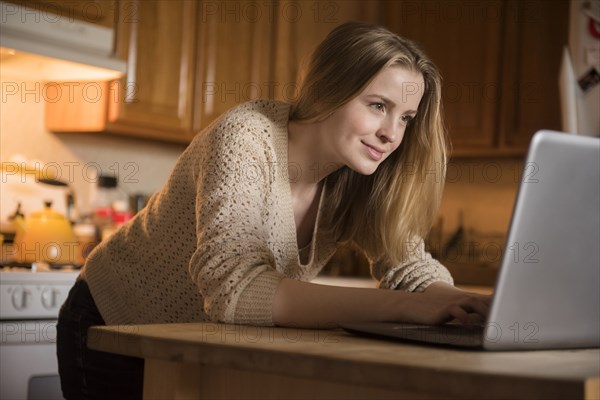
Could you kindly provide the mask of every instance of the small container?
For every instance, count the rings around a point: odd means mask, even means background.
[[[113,203],[112,207],[114,212],[113,219],[113,225],[119,226],[125,223],[130,220],[133,216],[133,212],[129,209],[129,203],[125,200],[118,200]]]
[[[133,215],[131,211],[129,210],[127,202],[120,200],[113,203],[113,211],[114,211],[112,224],[106,227],[102,231],[102,240],[105,240],[119,230],[119,228],[132,218]]]
[[[112,225],[114,211],[113,213],[112,204],[117,198],[118,193],[116,189],[117,185],[117,181],[116,177],[110,176],[101,176],[98,177],[97,188],[93,202],[93,222],[99,233],[106,227]]]
[[[146,205],[149,199],[149,196],[145,194],[141,193],[137,193],[130,196],[130,207],[133,214],[136,214],[143,209]]]
[[[73,228],[78,244],[75,255],[75,262],[78,264],[83,265],[91,252],[96,246],[98,244],[97,237],[96,228],[93,224],[89,223],[82,223],[80,224],[76,224]]]
[[[117,178],[113,176],[100,175],[97,184],[98,185],[93,208],[93,222],[97,231],[97,241],[104,240],[116,230],[116,223],[125,219],[130,219],[129,206],[129,198],[123,191],[118,188]],[[119,215],[125,213],[125,216]]]

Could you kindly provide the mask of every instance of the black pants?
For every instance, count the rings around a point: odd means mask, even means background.
[[[86,282],[79,278],[69,293],[67,299],[61,308],[57,326],[57,352],[62,391],[65,398],[69,400],[76,399],[141,399],[143,391],[143,373],[144,363],[143,359],[90,350],[86,345],[88,327],[95,325],[105,325],[92,297]]]

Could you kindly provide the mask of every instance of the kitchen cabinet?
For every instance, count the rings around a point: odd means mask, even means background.
[[[154,1],[118,1],[116,54],[129,61],[127,76],[118,82],[96,83],[102,99],[96,100],[93,88],[75,90],[55,101],[47,104],[47,128],[53,131],[104,132],[186,143],[200,130],[225,111],[236,104],[255,98],[273,98],[290,101],[297,95],[299,73],[316,45],[336,26],[348,20],[361,20],[384,24],[394,31],[418,42],[440,68],[443,76],[443,103],[454,156],[474,156],[523,155],[533,133],[540,128],[560,129],[558,74],[562,48],[567,40],[568,1],[475,0],[462,2],[397,0],[300,1],[284,0],[262,3],[249,0],[230,2]]]
[[[256,98],[268,98],[290,101],[294,99],[297,89],[298,69],[317,44],[336,26],[345,21],[361,19],[375,21],[378,15],[379,1],[348,0],[344,1],[296,1],[282,0],[275,2],[240,1],[231,3],[215,3],[203,5],[201,13],[197,91],[196,100],[199,104],[195,109],[195,127],[200,130],[218,116],[236,104]]]
[[[121,135],[145,137],[166,141],[189,142],[193,135],[234,105],[256,98],[273,98],[292,101],[296,93],[298,69],[302,61],[333,27],[345,21],[360,19],[374,22],[378,20],[380,5],[379,1],[365,2],[359,0],[339,1],[282,1],[261,3],[249,0],[232,2],[148,1],[119,1],[119,15],[130,15],[126,22],[123,18],[117,19],[116,55],[128,61],[127,75],[122,81],[85,83],[63,87],[62,91],[69,94],[47,104],[46,125],[49,130],[64,132],[108,132]]]
[[[194,117],[194,130],[198,131],[204,128],[217,117],[235,105],[257,98],[272,98],[274,82],[271,76],[272,67],[273,41],[277,8],[275,2],[259,2],[244,0],[232,2],[212,2],[202,3],[198,15],[198,53],[197,57]]]
[[[454,156],[471,156],[523,155],[534,132],[541,128],[561,130],[558,84],[559,68],[563,46],[567,43],[569,1],[564,0],[552,1],[483,0],[451,2],[440,0],[411,1],[407,0],[385,1],[385,23],[390,29],[419,43],[440,69],[443,77],[443,102],[448,130],[452,141]]]
[[[71,85],[70,90],[62,90],[67,96],[61,96],[55,101],[46,103],[46,126],[50,131],[73,132],[105,132],[187,143],[193,135],[193,125],[194,76],[196,65],[197,34],[197,2],[187,1],[119,1],[118,8],[116,54],[119,58],[126,59],[128,64],[126,76],[120,80],[111,82],[91,82],[63,83],[62,86]]]
[[[350,0],[340,1],[294,1],[284,0],[279,3],[279,21],[274,39],[275,55],[273,77],[276,84],[275,91],[275,98],[287,101],[295,99],[297,92],[299,75],[302,68],[307,66],[310,56],[315,48],[327,35],[333,28],[347,21],[359,20],[374,23],[381,23],[381,1]]]
[[[197,77],[195,128],[199,131],[215,118],[236,104],[256,98],[268,98],[292,101],[297,94],[299,69],[314,49],[334,27],[346,21],[361,20],[375,22],[379,20],[380,2],[356,0],[334,1],[293,1],[287,0],[259,3],[247,0],[230,3],[214,3],[204,5],[200,13],[199,51]]]
[[[273,3],[264,4],[251,1],[230,2],[158,1],[133,1],[135,8],[131,10],[131,1],[119,2],[119,11],[131,13],[130,21],[121,20],[117,22],[116,54],[128,62],[127,75],[119,81],[87,83],[96,86],[101,94],[99,101],[87,101],[86,90],[75,90],[75,100],[65,97],[47,104],[46,125],[49,130],[64,132],[103,132],[183,143],[189,142],[195,134],[232,106],[259,97],[272,97],[272,40],[275,23]]]
[[[119,10],[123,12],[132,12],[131,20],[119,19],[117,27],[116,55],[128,61],[126,77],[117,83],[111,83],[112,88],[109,100],[109,110],[107,131],[158,138],[168,135],[176,141],[186,141],[191,137],[194,90],[194,71],[196,64],[196,48],[197,2],[185,1],[137,1],[133,10],[129,10],[132,3],[127,1],[119,3]]]
[[[511,149],[525,149],[535,131],[543,128],[548,129],[561,130],[561,115],[558,79],[563,48],[568,42],[569,1],[565,0],[545,1],[541,0],[524,2],[516,0],[506,1],[506,13],[504,42],[501,67],[505,77],[502,96],[500,98],[500,112],[498,137],[500,147]]]

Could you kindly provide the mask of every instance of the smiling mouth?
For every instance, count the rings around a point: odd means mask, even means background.
[[[379,161],[383,158],[384,152],[380,151],[377,149],[363,142],[361,142],[366,148],[368,155],[375,161]]]

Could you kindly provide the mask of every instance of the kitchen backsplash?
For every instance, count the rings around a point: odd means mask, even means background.
[[[448,166],[446,184],[440,212],[444,232],[454,232],[460,225],[461,213],[463,227],[484,233],[505,233],[509,225],[513,205],[522,173],[523,163],[521,159],[500,158],[496,159],[473,159],[451,160]]]
[[[19,161],[24,159],[29,162],[48,165],[48,170],[57,171],[60,179],[70,184],[76,192],[77,206],[83,210],[89,208],[96,185],[98,171],[118,176],[120,186],[129,194],[150,194],[156,192],[162,186],[179,155],[185,147],[181,145],[162,143],[100,134],[80,133],[57,134],[48,132],[44,126],[44,101],[40,94],[36,92],[36,82],[18,82],[18,87],[24,89],[16,95],[11,95],[2,91],[0,127],[0,161],[5,162],[12,161],[17,154]]]

